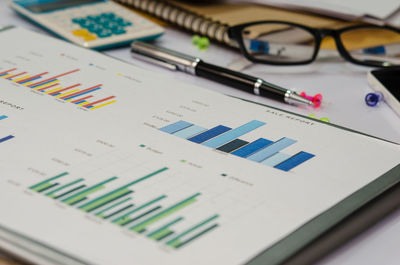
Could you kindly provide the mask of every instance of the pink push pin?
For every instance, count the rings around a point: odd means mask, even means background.
[[[320,106],[322,102],[322,94],[317,94],[313,96],[310,96],[305,93],[306,92],[301,92],[300,95],[301,96],[313,102],[314,104],[314,106],[312,107],[316,108],[320,107]]]

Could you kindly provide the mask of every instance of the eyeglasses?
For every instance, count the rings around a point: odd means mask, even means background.
[[[261,21],[251,23],[241,24],[228,28],[228,35],[231,40],[235,40],[239,45],[241,51],[246,58],[252,62],[276,65],[295,65],[308,64],[315,60],[320,49],[322,41],[325,37],[332,37],[341,56],[348,61],[360,65],[379,67],[396,67],[400,66],[400,30],[390,26],[358,25],[343,28],[338,30],[330,29],[318,29],[294,23],[279,21]]]

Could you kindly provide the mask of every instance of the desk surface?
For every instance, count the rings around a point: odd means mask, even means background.
[[[268,81],[289,87],[297,87],[299,91],[305,91],[311,94],[322,93],[325,99],[323,107],[319,109],[311,109],[307,107],[295,107],[244,93],[215,83],[182,73],[173,73],[175,78],[227,94],[248,99],[305,115],[314,114],[318,117],[327,117],[334,123],[392,141],[400,143],[400,119],[385,103],[376,108],[367,107],[363,101],[364,95],[371,91],[366,80],[366,72],[370,69],[351,65],[337,57],[323,58],[311,65],[296,67],[251,66],[244,71],[260,76]],[[400,209],[387,217],[370,229],[326,257],[318,263],[319,265],[348,264],[381,264],[390,265],[398,264],[400,259],[400,253],[397,249],[400,243]],[[160,45],[176,49],[198,56],[210,62],[222,65],[237,65],[240,61],[241,56],[234,51],[227,50],[214,44],[206,51],[200,51],[191,44],[190,36],[174,30],[168,29],[165,35],[156,42]],[[38,31],[43,32],[42,30],[20,18],[7,7],[7,1],[0,1],[0,26],[11,24],[18,25]],[[160,73],[172,75],[169,71],[155,66],[136,61],[130,57],[128,47],[105,51],[109,55]],[[9,264],[4,261],[0,258],[0,264]]]

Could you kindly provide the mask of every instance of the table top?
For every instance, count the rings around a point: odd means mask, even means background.
[[[128,47],[123,47],[105,51],[108,55],[151,70],[162,74],[173,75],[177,79],[224,93],[230,95],[243,98],[298,113],[306,116],[313,114],[317,117],[327,117],[333,123],[391,141],[400,143],[400,118],[384,103],[375,108],[368,107],[363,103],[365,94],[372,91],[367,82],[366,74],[369,68],[351,65],[338,57],[321,58],[311,65],[295,67],[282,67],[251,65],[243,71],[260,77],[270,82],[287,87],[297,87],[299,92],[304,90],[310,94],[322,93],[324,97],[323,106],[319,109],[311,109],[307,107],[298,107],[285,104],[238,91],[226,86],[179,72],[172,72],[131,58]],[[318,265],[349,264],[398,264],[400,259],[400,253],[397,249],[400,244],[400,209],[391,214],[369,229],[347,243],[318,262]],[[201,51],[191,44],[191,36],[173,29],[167,29],[165,34],[155,43],[162,46],[172,48],[193,55],[198,56],[208,62],[235,68],[242,62],[242,56],[237,52],[212,43],[207,51]],[[7,1],[0,1],[0,26],[13,24],[48,34],[43,30],[21,18],[8,8]],[[0,264],[16,264],[3,259],[0,255]]]

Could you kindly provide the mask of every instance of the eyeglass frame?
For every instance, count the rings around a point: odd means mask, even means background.
[[[387,68],[395,67],[399,67],[399,65],[395,65],[385,66],[381,64],[364,63],[353,58],[344,46],[340,36],[345,32],[362,28],[374,28],[391,30],[397,32],[400,36],[400,29],[386,25],[382,26],[376,25],[369,25],[363,24],[350,26],[339,29],[319,28],[315,28],[296,23],[276,20],[267,20],[263,21],[259,21],[241,24],[229,27],[227,31],[229,39],[237,41],[242,54],[249,60],[253,62],[274,65],[302,65],[311,63],[315,61],[321,46],[321,43],[324,38],[329,36],[333,38],[335,42],[337,50],[342,57],[348,61],[358,65]],[[308,60],[297,62],[278,62],[262,60],[256,58],[250,55],[247,51],[242,34],[242,30],[247,27],[262,24],[268,24],[266,23],[277,24],[283,24],[300,28],[308,32],[313,36],[315,41],[313,56]]]

